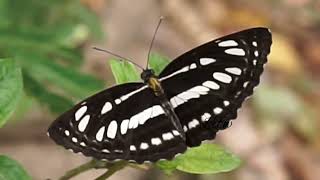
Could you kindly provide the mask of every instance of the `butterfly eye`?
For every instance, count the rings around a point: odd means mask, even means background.
[[[144,80],[145,83],[150,77],[154,76],[154,70],[150,69],[146,69],[148,70],[144,70],[141,74],[141,79]]]

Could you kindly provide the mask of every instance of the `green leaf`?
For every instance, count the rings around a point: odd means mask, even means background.
[[[22,94],[22,89],[23,85],[22,80],[21,69],[18,67],[13,59],[0,59],[0,127],[2,127],[8,119],[15,109]]]
[[[69,48],[60,44],[56,39],[57,35],[53,34],[46,33],[46,34],[42,32],[43,30],[37,28],[25,27],[21,27],[18,29],[14,29],[6,27],[0,27],[0,44],[6,44],[6,47],[0,47],[7,50],[10,54],[14,55],[16,51],[20,49],[32,51],[36,52],[40,54],[44,54],[53,55],[59,58],[63,58],[65,60],[69,61],[74,64],[81,63],[82,59],[81,54],[77,50]]]
[[[93,93],[94,93],[103,88],[103,82],[89,75],[86,75],[72,68],[65,67],[61,65],[56,63],[51,60],[37,54],[27,53],[28,52],[18,53],[17,51],[16,56],[19,61],[23,66],[23,69],[33,78],[40,82],[49,82],[54,85],[64,90],[68,94],[72,97],[79,99],[84,98]],[[29,65],[32,64],[32,66]]]
[[[149,67],[153,69],[154,70],[156,75],[159,75],[162,70],[169,64],[169,62],[168,58],[165,57],[155,53],[152,53],[150,59],[149,63]]]
[[[30,180],[32,179],[20,164],[14,160],[6,156],[2,155],[0,155],[0,180]]]
[[[232,170],[236,168],[241,164],[241,160],[237,157],[219,146],[214,144],[202,144],[201,146],[188,149],[185,153],[177,157],[171,161],[159,161],[157,164],[158,167],[163,170],[167,173],[171,173],[176,169],[184,172],[196,174],[212,174],[222,172],[227,172]]]
[[[34,106],[33,106],[36,102],[34,101],[36,100],[29,96],[28,96],[25,91],[23,91],[18,103],[14,112],[10,118],[8,124],[12,124],[21,122],[21,121],[25,120],[25,114],[31,110]],[[25,89],[25,84],[24,87]]]
[[[27,94],[32,96],[42,104],[43,104],[47,105],[52,112],[56,113],[60,113],[64,112],[70,108],[71,106],[72,108],[73,103],[72,101],[64,97],[49,91],[48,89],[47,89],[34,79],[27,73],[23,73],[25,88],[25,90]]]
[[[129,82],[134,82],[141,81],[140,76],[134,65],[128,62],[124,61],[117,60],[111,59],[109,62],[113,75],[117,84],[121,84]]]

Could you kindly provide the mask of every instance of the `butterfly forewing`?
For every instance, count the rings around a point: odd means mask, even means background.
[[[73,108],[59,117],[50,127],[48,132],[51,138],[68,149],[70,149],[75,152],[80,152],[85,155],[100,159],[112,160],[119,159],[131,160],[140,163],[147,161],[156,161],[160,159],[171,159],[178,153],[185,151],[186,145],[164,113],[157,98],[152,91],[145,85],[141,83],[129,83],[110,88],[95,95],[79,103]]]
[[[259,83],[260,76],[263,71],[263,66],[267,61],[267,56],[270,52],[271,40],[271,34],[267,28],[254,28],[226,36],[198,47],[184,54],[176,59],[166,67],[159,77],[165,92],[173,105],[187,136],[187,146],[196,146],[206,139],[213,139],[217,131],[228,127],[229,121],[237,117],[237,110],[242,104],[245,98],[251,95],[255,86]]]

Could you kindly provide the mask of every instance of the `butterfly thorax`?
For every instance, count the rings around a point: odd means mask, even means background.
[[[141,77],[144,81],[154,92],[156,96],[160,96],[164,94],[164,92],[159,80],[152,69],[146,69],[148,70],[144,70],[141,74]]]

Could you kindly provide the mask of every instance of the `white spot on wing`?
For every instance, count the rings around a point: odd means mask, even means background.
[[[115,149],[114,152],[119,153],[123,153],[123,150],[117,149]]]
[[[124,101],[135,94],[138,93],[143,90],[147,88],[148,86],[145,85],[143,86],[142,87],[131,92],[127,94],[120,97],[121,101]]]
[[[71,133],[67,130],[64,131],[64,132],[66,136],[69,136],[70,134]]]
[[[121,100],[120,99],[116,99],[115,102],[116,104],[120,104],[121,102]]]
[[[88,124],[90,119],[90,115],[87,115],[83,117],[78,125],[78,128],[80,132],[84,132]]]
[[[162,134],[163,141],[164,140],[170,140],[174,138],[173,134],[170,132]]]
[[[101,114],[104,114],[108,112],[112,109],[112,104],[110,102],[106,102],[103,107],[101,111]]]
[[[106,153],[110,153],[111,152],[107,149],[102,149],[102,152]]]
[[[159,115],[164,114],[164,112],[163,108],[159,105],[154,105],[152,108],[152,113],[151,111],[152,116],[150,117],[153,118],[159,116]]]
[[[220,114],[223,110],[223,109],[219,107],[215,107],[217,108],[214,108],[213,112],[215,112],[213,113],[217,115]]]
[[[81,142],[80,145],[84,147],[87,145],[83,142]]]
[[[147,143],[143,142],[140,144],[140,149],[144,150],[147,149],[148,149],[149,145]]]
[[[170,100],[171,105],[172,103],[173,108],[175,108],[184,103],[183,99],[180,98],[176,96],[172,97]]]
[[[224,101],[223,102],[224,106],[229,106],[230,104],[230,102],[226,100]]]
[[[210,91],[209,88],[202,86],[196,86],[188,90],[188,91],[192,92],[196,92],[201,95],[205,95],[209,93],[207,92]]]
[[[183,129],[185,133],[186,131],[187,133],[188,129],[184,124]]]
[[[130,145],[130,151],[136,151],[136,147],[134,145]]]
[[[195,98],[199,98],[201,96],[199,95],[204,95],[208,94],[209,90],[207,87],[201,86],[196,86],[194,87],[189,89],[171,98],[170,101],[173,107],[174,108],[175,108],[191,99]]]
[[[231,76],[230,76],[227,74],[219,72],[215,72],[214,74],[213,72],[213,77],[217,80],[221,82],[228,83],[230,83],[232,80]]]
[[[201,116],[201,120],[204,122],[207,121],[211,118],[211,114],[207,112],[206,112]]]
[[[186,72],[189,70],[189,66],[187,66],[180,69],[181,70],[176,71],[173,73],[159,79],[161,81],[169,78],[181,73]]]
[[[233,74],[238,75],[240,75],[242,71],[241,70],[240,68],[235,67],[231,67],[229,68],[225,68],[225,72],[226,71]]]
[[[257,60],[255,58],[253,61],[253,65],[256,66],[257,62]]]
[[[214,90],[218,90],[220,87],[218,84],[213,81],[205,81],[202,85]]]
[[[78,142],[77,138],[73,137],[72,136],[72,140],[75,144],[76,143]]]
[[[143,117],[144,118],[143,114],[144,116],[143,112],[141,112],[131,117],[129,123],[129,129],[133,129],[137,127],[138,127],[139,123],[139,119],[141,119],[138,117]]]
[[[257,47],[257,43],[258,42],[254,41],[252,43],[253,46]]]
[[[194,98],[198,98],[201,96],[197,93],[186,91],[184,92],[183,92],[177,95],[178,97],[184,99],[184,100],[188,100]]]
[[[239,48],[229,48],[231,49],[227,49],[226,48],[225,53],[232,55],[243,56],[245,55],[245,51],[243,49]]]
[[[247,80],[245,83],[244,81],[243,87],[246,88],[249,82]]]
[[[139,124],[144,124],[148,119],[156,117],[162,114],[164,114],[164,111],[160,105],[155,105],[151,107],[150,107],[139,113],[138,113],[130,118],[129,127],[130,129],[134,129],[134,128],[138,127]]]
[[[176,130],[174,130],[172,131],[173,135],[178,136],[181,134]]]
[[[161,139],[159,138],[152,138],[151,140],[151,144],[156,145],[160,145],[161,143]]]
[[[191,69],[195,69],[197,67],[196,64],[197,63],[192,63],[189,68]]]
[[[254,54],[257,58],[259,56],[259,52],[256,50],[255,52],[254,50]]]
[[[220,42],[219,41],[218,46],[222,47],[237,46],[238,46],[238,43],[236,41],[232,40],[228,40],[224,41]]]
[[[128,129],[129,121],[127,118],[125,121],[124,119],[121,123],[121,125],[120,130],[122,135],[126,134],[126,133]]]
[[[114,139],[116,135],[118,126],[116,121],[114,120],[109,124],[107,132],[107,137],[112,138],[110,139]]]
[[[188,123],[188,128],[190,129],[194,128],[200,124],[198,120],[194,119]]]
[[[87,110],[87,106],[83,106],[77,110],[75,114],[75,119],[76,121],[80,120],[81,117],[85,114]]]
[[[102,127],[98,130],[98,131],[96,135],[96,140],[98,141],[102,141],[102,138],[103,140],[105,130],[105,126],[104,126]]]
[[[212,58],[200,58],[200,64],[202,65],[206,65],[216,62],[216,60]]]

